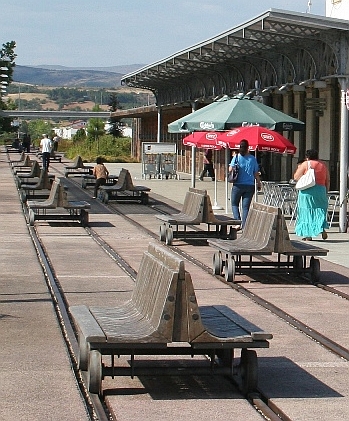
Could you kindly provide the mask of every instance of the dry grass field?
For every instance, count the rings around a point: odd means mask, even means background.
[[[26,100],[27,101],[37,100],[41,104],[42,110],[58,110],[59,108],[58,103],[51,101],[46,93],[41,93],[39,92],[35,93],[21,92],[16,93],[8,94],[8,97],[14,101],[18,102],[19,98],[22,101]],[[117,94],[121,93],[125,93],[137,95],[137,98],[141,101],[140,105],[144,105],[148,103],[154,103],[155,101],[153,94],[146,90],[130,88],[125,86],[122,86],[114,90],[106,91],[110,93],[114,92]],[[87,101],[83,102],[73,102],[63,107],[63,109],[67,110],[72,109],[77,109],[78,106],[81,111],[91,111],[95,105],[95,101]],[[103,111],[108,111],[109,106],[107,105],[100,106]],[[45,86],[42,90],[56,89],[55,87],[51,87]],[[98,103],[98,96],[97,101]]]
[[[50,100],[47,94],[35,93],[22,93],[18,94],[10,94],[7,96],[14,101],[18,101],[18,99],[23,100],[32,101],[30,100],[36,99],[40,102],[43,110],[58,110],[59,106],[57,103]],[[76,107],[80,107],[82,111],[91,111],[95,104],[93,101],[88,101],[81,103],[72,103],[62,108],[67,110],[71,109],[75,109]],[[104,110],[108,110],[108,105],[103,105],[100,107]]]

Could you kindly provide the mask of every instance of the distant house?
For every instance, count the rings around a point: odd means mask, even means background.
[[[82,120],[78,120],[78,121],[71,122],[61,123],[60,127],[57,127],[53,129],[56,135],[63,139],[72,139],[72,137],[76,134],[79,129],[86,129],[87,123],[87,122]],[[125,126],[122,128],[123,136],[128,137],[132,137],[132,128],[128,126]],[[106,123],[104,128],[107,133],[110,127],[110,124]]]
[[[78,120],[70,123],[62,123],[60,127],[57,127],[53,129],[56,135],[63,139],[70,139],[76,134],[79,129],[86,129],[87,123],[87,122],[82,120]]]
[[[126,125],[122,127],[122,133],[124,137],[131,137],[132,139],[132,128]],[[107,134],[109,132],[111,125],[108,123],[106,123],[104,127],[104,128]]]

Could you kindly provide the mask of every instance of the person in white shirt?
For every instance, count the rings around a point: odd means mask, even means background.
[[[41,152],[42,150],[42,154],[43,170],[44,168],[47,172],[49,171],[50,159],[51,152],[52,148],[52,143],[51,139],[48,138],[47,134],[43,134],[43,137],[40,142]]]

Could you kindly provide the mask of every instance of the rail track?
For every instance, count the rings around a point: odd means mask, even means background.
[[[37,229],[27,226],[36,249],[55,307],[58,319],[70,354],[81,391],[86,400],[90,413],[91,419],[101,420],[101,421],[113,419],[112,413],[105,402],[95,395],[91,395],[86,389],[83,375],[77,369],[76,358],[78,347],[76,337],[69,314],[65,293],[56,275],[48,253]],[[304,335],[329,351],[348,361],[349,361],[349,349],[333,340],[295,317],[272,302],[257,294],[237,279],[236,283],[227,283],[222,276],[212,275],[212,268],[197,255],[194,247],[184,248],[179,245],[173,245],[168,247],[198,268],[265,309]],[[249,395],[247,399],[266,419],[292,421],[262,390],[256,390],[255,393]],[[135,279],[136,272],[125,256],[120,255],[110,243],[92,228],[84,228],[95,242],[131,279]],[[109,205],[99,204],[110,212],[121,216],[125,222],[135,227],[151,239],[159,239],[159,233],[150,226],[146,218],[140,220],[137,214],[123,212],[121,207],[109,202]],[[277,276],[266,273],[263,277],[263,283],[292,283],[296,285],[300,283],[308,283],[310,288],[319,288],[332,296],[349,301],[349,295],[339,290],[320,283],[314,285],[305,277],[295,280],[287,274]],[[174,212],[173,208],[161,202],[155,202],[147,206],[153,213]],[[66,182],[77,189],[81,189],[81,193],[87,194],[73,178]],[[260,281],[260,276],[256,277],[249,275],[249,285],[257,285]],[[53,163],[52,165],[57,173],[62,173],[59,167]]]

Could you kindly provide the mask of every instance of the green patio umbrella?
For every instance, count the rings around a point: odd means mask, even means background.
[[[187,133],[197,131],[223,131],[238,127],[252,125],[259,125],[277,131],[298,131],[304,128],[303,122],[275,109],[265,105],[255,100],[243,98],[223,96],[224,97],[169,124],[168,129],[168,133]]]

